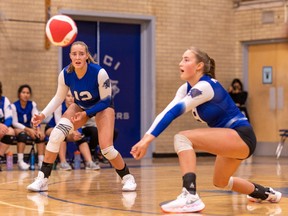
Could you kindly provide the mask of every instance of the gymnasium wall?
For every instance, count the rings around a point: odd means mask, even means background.
[[[184,51],[191,45],[196,46],[206,51],[216,62],[216,76],[226,89],[234,77],[242,78],[243,71],[241,42],[246,41],[253,41],[280,38],[285,38],[287,33],[285,25],[285,7],[282,0],[271,3],[252,5],[243,5],[236,8],[232,0],[204,0],[198,1],[176,0],[143,0],[139,1],[129,0],[51,0],[51,15],[57,14],[59,10],[68,10],[91,11],[113,13],[121,13],[129,15],[141,15],[154,16],[156,22],[155,31],[156,97],[156,112],[159,113],[174,96],[177,89],[182,82],[179,78],[178,64]],[[2,81],[4,94],[13,102],[17,99],[17,87],[25,82],[33,87],[33,98],[37,103],[41,111],[55,93],[57,76],[59,71],[58,64],[58,48],[52,46],[48,49],[45,48],[45,0],[11,0],[0,2],[0,80]],[[154,153],[173,153],[173,136],[177,131],[197,127],[205,127],[205,125],[195,122],[190,114],[186,114],[175,121],[157,140]],[[268,15],[267,21],[263,22],[263,13]],[[269,21],[269,13],[271,18],[272,12],[273,21]]]

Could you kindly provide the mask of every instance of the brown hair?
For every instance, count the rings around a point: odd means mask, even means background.
[[[75,45],[81,45],[85,47],[85,50],[88,55],[87,63],[91,63],[91,62],[95,64],[97,64],[97,63],[93,58],[90,53],[87,45],[82,41],[76,41],[71,45],[70,49],[70,53],[72,48]],[[75,68],[74,67],[71,62],[68,67],[67,72],[70,72],[74,71]]]
[[[203,62],[204,66],[204,70],[203,68],[204,74],[208,75],[213,78],[215,78],[215,63],[214,59],[210,58],[207,53],[206,53],[195,47],[191,47],[187,50],[189,50],[193,53],[194,53],[198,61],[199,62]]]

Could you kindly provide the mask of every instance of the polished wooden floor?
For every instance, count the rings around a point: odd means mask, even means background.
[[[49,191],[46,193],[35,193],[27,192],[26,187],[33,179],[37,175],[37,171],[19,171],[15,165],[13,171],[0,171],[0,215],[10,216],[11,215],[23,216],[44,215],[59,215],[63,216],[80,215],[95,215],[108,216],[120,215],[142,216],[164,215],[158,206],[162,202],[176,198],[180,194],[181,188],[181,178],[177,158],[163,158],[161,159],[144,159],[141,161],[136,161],[132,159],[126,159],[127,164],[130,166],[130,171],[134,174],[138,184],[137,192],[122,192],[120,180],[115,173],[113,169],[106,165],[100,164],[103,168],[99,171],[93,171],[79,170],[67,171],[53,170],[52,175],[49,179]],[[288,158],[281,158],[278,160],[273,157],[254,157],[249,161],[242,164],[236,175],[243,177],[264,185],[270,186],[283,193],[283,197],[280,203],[276,204],[264,202],[260,204],[248,202],[245,196],[234,193],[216,190],[212,184],[212,178],[214,157],[198,157],[198,169],[197,184],[198,192],[206,206],[202,212],[197,214],[181,214],[185,215],[284,215],[288,215]]]

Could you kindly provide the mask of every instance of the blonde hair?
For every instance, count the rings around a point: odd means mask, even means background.
[[[87,63],[92,63],[97,64],[97,63],[91,55],[89,51],[88,46],[82,41],[75,41],[71,46],[70,51],[71,53],[71,50],[74,45],[81,45],[86,48],[85,49],[85,50],[88,55]],[[72,64],[72,62],[71,62],[68,67],[67,71],[68,73],[74,71],[75,68],[74,67]]]
[[[215,63],[214,59],[210,58],[207,53],[204,52],[197,48],[192,46],[187,50],[189,50],[195,55],[198,62],[203,62],[204,66],[204,70],[203,68],[204,74],[208,75],[213,78],[215,78]]]

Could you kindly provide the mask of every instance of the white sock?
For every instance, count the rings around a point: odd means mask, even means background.
[[[44,159],[44,155],[38,155],[38,163],[42,163]]]
[[[18,162],[22,162],[24,158],[24,153],[17,153],[18,158]]]

